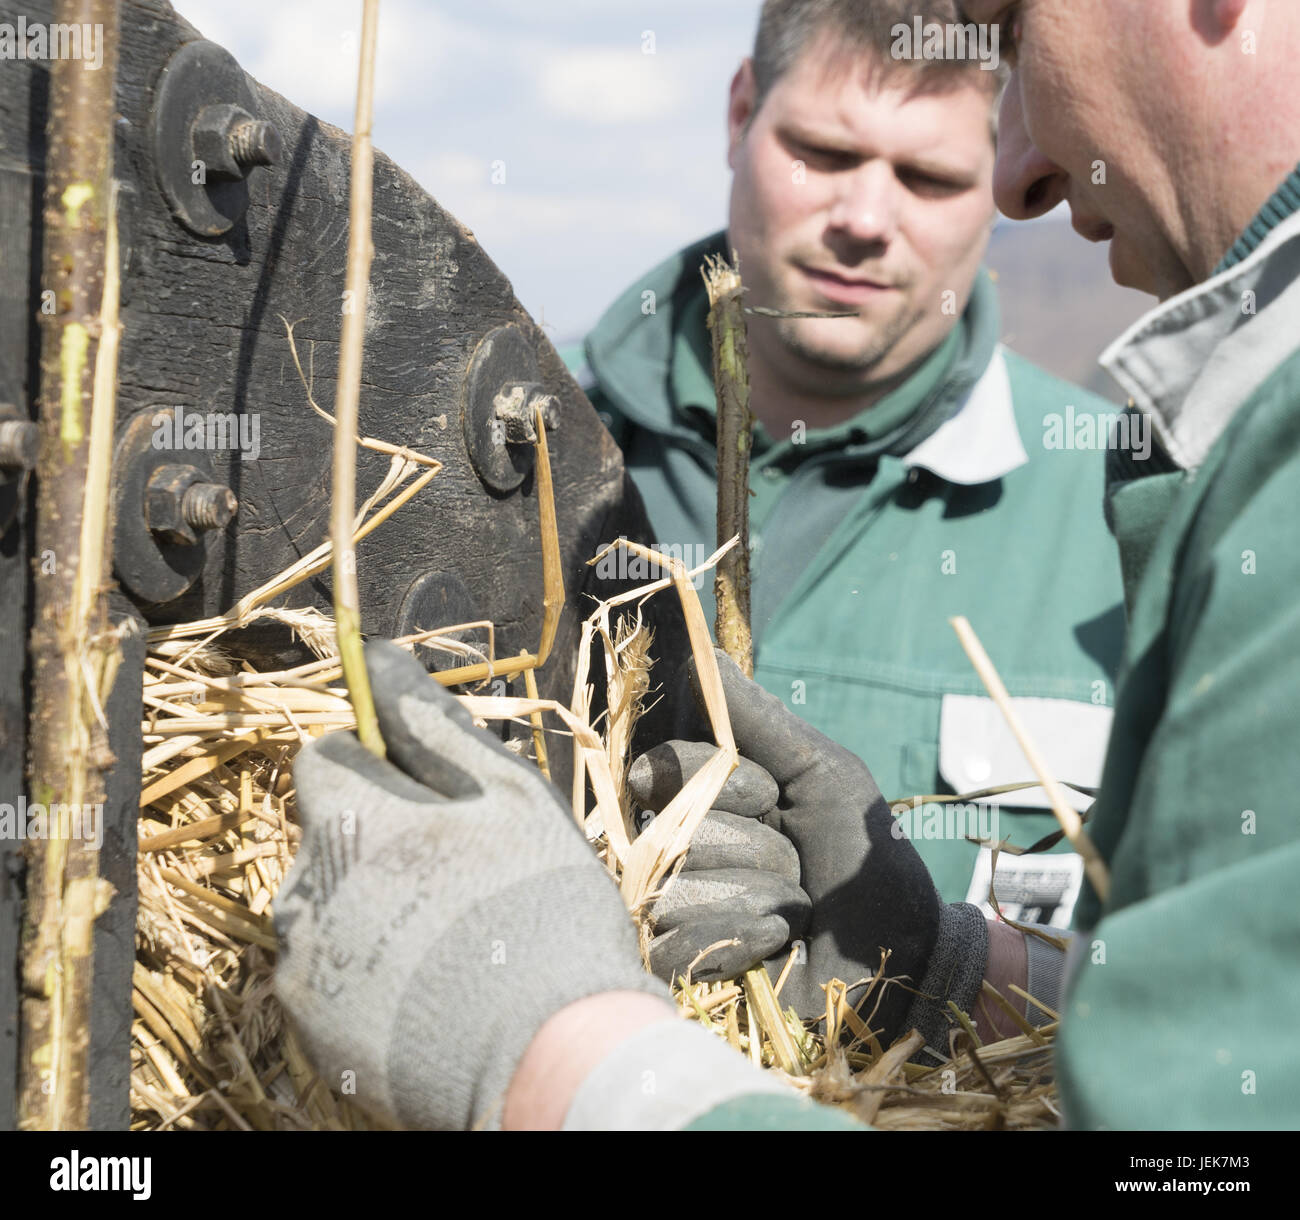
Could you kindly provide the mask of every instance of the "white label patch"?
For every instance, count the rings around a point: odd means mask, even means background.
[[[1017,856],[1004,852],[998,858],[995,892],[1004,917],[1020,922],[1034,923],[1062,929],[1068,929],[1083,877],[1083,860],[1077,854],[1041,854]],[[990,918],[997,914],[988,901],[992,854],[988,848],[982,848],[977,858],[966,901],[976,905]]]

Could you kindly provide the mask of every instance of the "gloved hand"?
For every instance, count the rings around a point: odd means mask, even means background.
[[[455,1129],[499,1124],[502,1100],[520,1059],[539,1028],[559,1009],[597,992],[631,990],[666,996],[664,986],[643,971],[633,924],[614,885],[552,788],[538,772],[473,725],[469,716],[410,656],[387,640],[367,644],[366,660],[388,759],[372,756],[352,733],[333,733],[303,749],[293,767],[304,840],[274,906],[280,953],[274,985],[324,1079],[336,1088],[348,1070],[359,1102],[409,1127]]]
[[[694,834],[680,871],[649,910],[656,932],[649,945],[650,968],[666,982],[687,974],[696,982],[732,978],[804,934],[811,912],[810,898],[799,886],[800,862],[791,841],[758,820],[774,810],[779,794],[776,782],[763,768],[743,756]],[[628,771],[628,787],[639,805],[658,813],[675,797],[685,783],[717,750],[707,742],[669,741],[638,757]],[[702,959],[699,955],[720,941],[737,941],[712,950]]]
[[[773,955],[771,928],[793,908],[788,867],[773,867],[777,851],[760,831],[776,830],[793,844],[799,863],[799,885],[812,904],[806,934],[806,960],[794,966],[780,997],[807,1019],[825,1013],[824,984],[834,977],[850,984],[875,973],[882,947],[892,951],[886,973],[927,996],[890,984],[875,1015],[872,1027],[884,1028],[887,1040],[917,1026],[932,1046],[947,1050],[947,999],[968,1012],[978,994],[987,958],[987,925],[977,907],[943,903],[911,842],[896,833],[896,822],[864,763],[798,718],[718,651],[717,656],[735,740],[742,755],[766,771],[780,792],[776,802],[754,798],[744,812],[768,805],[732,849],[736,873],[728,888],[717,883],[708,904],[676,903],[670,929],[690,946],[732,936],[742,943],[726,964],[738,973]],[[634,795],[657,808],[708,758],[709,746],[693,754],[672,742],[638,758],[628,774]],[[693,844],[674,887],[700,867]],[[863,992],[850,991],[852,1004]]]

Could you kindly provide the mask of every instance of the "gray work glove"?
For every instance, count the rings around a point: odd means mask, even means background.
[[[948,999],[968,1012],[979,992],[987,957],[987,926],[976,906],[942,902],[920,857],[898,827],[867,768],[858,758],[798,718],[718,651],[717,655],[735,739],[742,754],[769,774],[780,797],[751,826],[747,839],[756,863],[747,877],[733,877],[731,898],[720,890],[706,909],[676,917],[677,934],[695,943],[731,936],[742,942],[727,964],[740,972],[773,955],[767,923],[789,906],[789,871],[756,861],[774,853],[762,831],[776,830],[792,844],[799,860],[799,885],[811,902],[804,960],[794,966],[780,997],[808,1019],[825,1013],[824,984],[834,977],[850,984],[875,973],[883,947],[892,951],[886,976],[904,978],[910,990],[890,984],[871,1023],[890,1040],[915,1025],[932,1046],[947,1051]],[[700,767],[709,748],[689,756],[677,742],[639,757],[628,774],[635,795],[645,794],[652,808]],[[864,993],[861,987],[848,995],[852,1004]],[[694,866],[689,853],[681,877]]]
[[[758,819],[774,811],[779,794],[776,782],[760,765],[742,757],[693,837],[678,875],[671,880],[649,911],[656,932],[649,945],[650,966],[656,975],[668,981],[688,974],[695,981],[733,978],[758,961],[772,956],[806,930],[813,905],[799,885],[800,861],[790,840]],[[685,783],[717,750],[707,742],[670,741],[637,758],[628,772],[629,791],[641,806],[658,813],[675,797]]]
[[[295,863],[275,902],[275,925],[281,948],[274,986],[324,1080],[337,1090],[346,1081],[362,1104],[409,1127],[451,1129],[499,1125],[502,1100],[523,1052],[546,1019],[572,1002],[603,991],[630,990],[665,995],[663,986],[642,970],[635,929],[616,889],[549,782],[487,734],[408,654],[385,640],[366,645],[366,661],[388,758],[380,761],[351,732],[331,734],[303,749],[293,767],[304,837]]]

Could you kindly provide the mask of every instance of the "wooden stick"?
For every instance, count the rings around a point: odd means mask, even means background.
[[[112,764],[102,708],[120,661],[116,635],[109,630],[105,595],[110,557],[107,508],[115,414],[119,271],[112,170],[118,16],[113,0],[59,0],[54,11],[56,22],[103,29],[104,60],[100,70],[89,73],[78,59],[56,58],[51,67],[42,285],[55,293],[59,310],[42,321],[41,448],[37,474],[36,549],[57,562],[35,580],[29,775],[33,802],[50,806],[51,834],[26,844],[27,880],[22,950],[17,1112],[22,1129],[85,1129],[89,1120],[89,1058],[94,923],[112,891],[98,876],[98,848],[83,837],[73,840],[70,812],[105,801],[104,771]]]
[[[715,256],[706,262],[703,275],[710,299],[708,322],[712,338],[713,368],[717,401],[717,542],[719,546],[735,536],[740,543],[718,563],[715,579],[715,635],[719,645],[749,678],[753,676],[753,654],[750,612],[749,521],[749,475],[753,418],[749,409],[747,328],[743,303],[743,286],[738,268]],[[748,999],[772,994],[771,980],[762,964],[743,975]],[[776,1015],[785,1039],[767,1022],[782,1067],[790,1073],[797,1069],[787,1065],[789,1034],[780,1018],[778,1005]]]
[[[374,76],[379,0],[364,0],[362,39],[352,151],[348,254],[344,317],[341,331],[334,445],[331,533],[333,544],[334,605],[339,654],[346,684],[356,714],[358,735],[363,744],[380,758],[385,754],[362,650],[360,605],[353,543],[357,433],[370,265],[373,252],[371,233],[373,150],[371,138]]]
[[[1105,903],[1109,894],[1109,874],[1105,863],[1084,828],[1077,812],[1066,800],[1060,786],[1051,774],[1044,759],[1024,727],[1011,702],[1010,697],[995,667],[966,618],[959,616],[949,620],[963,648],[989,694],[1001,712],[1048,797],[1051,807],[1067,838],[1078,854],[1083,858],[1085,870],[1100,900]]]
[[[749,385],[747,363],[747,331],[743,307],[743,287],[738,270],[720,258],[710,258],[702,270],[711,305],[708,322],[712,338],[713,368],[717,400],[717,545],[737,535],[741,544],[719,562],[715,578],[716,616],[714,629],[718,643],[749,677],[753,676],[748,525],[749,471],[753,420],[749,410]]]

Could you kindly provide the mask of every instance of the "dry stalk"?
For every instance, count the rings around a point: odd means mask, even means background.
[[[1049,799],[1052,809],[1068,840],[1083,860],[1085,870],[1100,900],[1104,903],[1109,895],[1109,873],[1106,865],[1083,826],[1079,814],[1065,799],[1060,787],[1016,712],[1001,678],[970,624],[963,616],[949,619],[962,646],[989,694],[1002,714]]]
[[[543,624],[535,666],[541,667],[549,657],[565,602],[565,597],[552,476],[544,414],[541,406],[534,410],[534,426],[536,438],[536,477],[543,565]]]
[[[540,711],[530,715],[534,748],[538,768],[547,779],[551,779],[547,749],[545,742],[545,733]],[[526,696],[532,701],[539,701],[539,693],[534,668],[524,670]]]
[[[336,659],[325,659],[275,673],[215,676],[153,654],[146,667],[146,687],[158,705],[149,726],[158,731],[167,718],[203,718],[211,712],[263,715],[267,706],[279,707],[281,728],[240,733],[213,717],[195,745],[162,760],[144,776],[151,799],[142,809],[140,964],[136,976],[132,1094],[136,1128],[358,1129],[374,1123],[320,1080],[288,1031],[267,985],[271,964],[269,908],[298,842],[288,761],[302,740],[334,726],[293,729],[312,713],[291,710],[298,700],[348,711]],[[1052,1025],[978,1049],[978,1064],[964,1053],[936,1070],[901,1062],[911,1052],[906,1041],[886,1050],[872,1033],[873,1005],[888,983],[883,963],[857,1010],[846,1005],[844,983],[829,981],[826,1035],[812,1033],[780,1000],[765,973],[746,983],[689,984],[675,988],[679,1009],[764,1067],[779,1071],[799,1090],[880,1126],[913,1129],[1048,1128],[1057,1122],[1054,1092],[1036,1073],[1056,1031]],[[644,685],[635,603],[653,590],[676,589],[692,629],[692,643],[708,649],[708,632],[686,572],[604,603],[583,625],[587,645],[607,639],[605,680],[615,691],[603,740],[586,715],[543,699],[461,696],[462,705],[475,718],[558,719],[572,736],[596,797],[590,811],[582,801],[574,812],[619,879],[626,903],[640,916],[688,840],[692,821],[708,810],[729,769],[730,730],[715,673],[703,672],[721,745],[709,776],[700,778],[638,838],[632,839],[622,768],[635,703]],[[614,617],[618,606],[628,607],[630,623]],[[667,559],[627,544],[669,566]]]
[[[606,750],[614,780],[620,794],[626,818],[631,818],[630,799],[625,782],[626,771],[631,761],[631,744],[636,725],[644,709],[644,701],[649,691],[652,633],[641,620],[639,614],[634,618],[620,617],[612,638],[603,624],[599,629],[605,659],[607,699]]]
[[[699,598],[681,561],[626,539],[618,539],[588,562],[596,563],[614,546],[622,546],[672,574],[667,578],[603,601],[583,625],[571,711],[579,719],[589,719],[593,693],[588,681],[590,651],[597,632],[612,640],[609,616],[613,608],[671,586],[677,591],[708,714],[713,727],[718,750],[639,836],[635,836],[626,799],[614,800],[619,815],[613,820],[606,818],[602,828],[622,871],[620,886],[626,905],[638,918],[657,894],[661,883],[687,849],[691,838],[738,761],[715,656]],[[575,752],[573,806],[579,825],[589,831],[585,809],[584,752]]]
[[[374,70],[378,24],[379,0],[364,0],[360,61],[351,162],[349,234],[344,316],[341,333],[334,447],[331,535],[333,544],[334,607],[340,658],[357,721],[357,734],[364,745],[381,758],[385,753],[364,661],[355,553],[352,545],[360,384],[363,359],[370,267],[373,252],[371,229],[373,162],[372,130]]]

